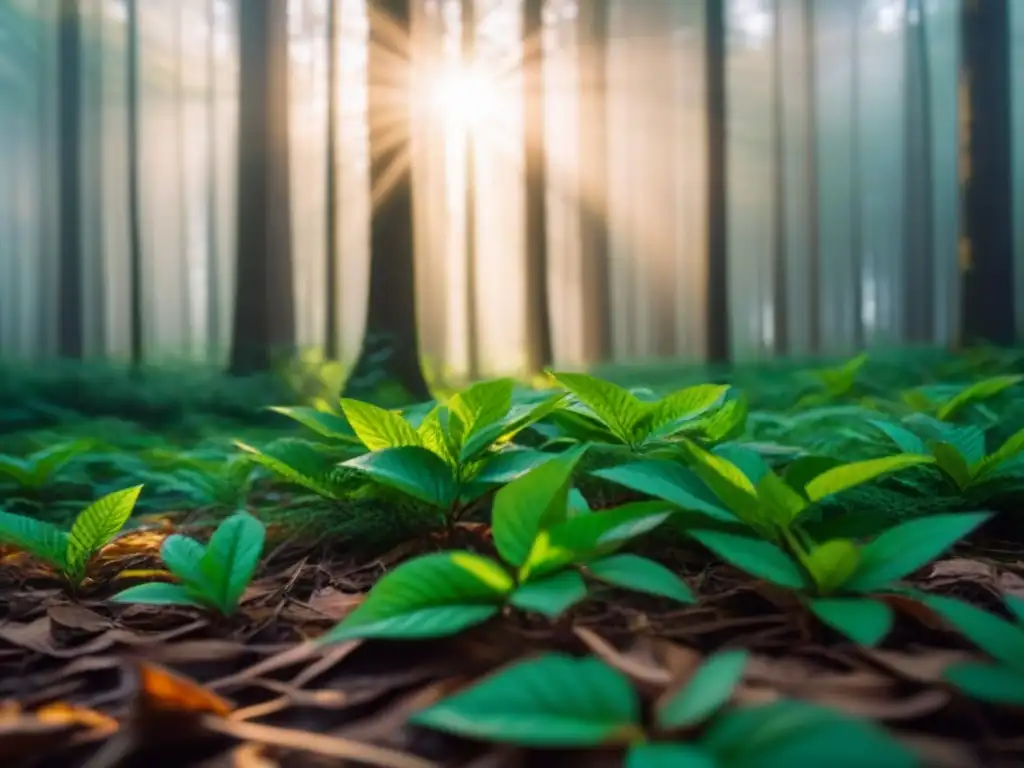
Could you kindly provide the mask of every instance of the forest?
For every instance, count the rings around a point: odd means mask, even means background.
[[[1024,2],[981,0],[0,0],[0,764],[5,768],[215,768],[620,766],[628,768],[816,768],[820,766],[999,768],[1024,765],[1024,28]]]

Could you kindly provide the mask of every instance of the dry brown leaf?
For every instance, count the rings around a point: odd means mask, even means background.
[[[71,603],[50,606],[47,612],[50,620],[53,624],[63,628],[92,633],[98,633],[111,628],[112,624],[110,620],[83,606]]]
[[[164,668],[141,662],[138,666],[138,698],[137,702],[148,715],[156,712],[168,712],[197,714],[212,714],[223,717],[229,715],[234,708],[231,703],[189,679]]]
[[[346,593],[331,587],[326,587],[315,592],[306,603],[309,608],[331,620],[337,621],[343,619],[357,607],[365,598],[365,593]]]

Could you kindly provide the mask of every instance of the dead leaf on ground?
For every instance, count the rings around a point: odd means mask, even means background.
[[[331,620],[338,621],[344,618],[356,608],[365,598],[365,593],[351,593],[343,592],[332,587],[326,587],[316,591],[305,604],[314,611]]]
[[[50,750],[63,741],[66,746],[70,746],[73,736],[76,743],[81,741],[105,737],[119,730],[117,721],[93,710],[60,702],[48,705],[31,712],[25,711],[16,702],[2,702],[0,706],[0,764],[9,765]]]

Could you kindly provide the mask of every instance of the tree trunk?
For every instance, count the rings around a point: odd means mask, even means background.
[[[728,362],[730,355],[727,256],[726,131],[726,33],[725,0],[706,0],[705,60],[708,167],[707,203],[708,207],[707,336],[707,356],[710,362]]]
[[[275,0],[246,0],[239,4],[240,56],[239,132],[238,158],[236,288],[230,371],[238,376],[270,370],[278,355],[287,356],[295,350],[295,320],[291,248],[289,165],[288,49],[286,4]]]
[[[326,356],[330,359],[336,359],[340,353],[340,344],[338,336],[338,304],[337,299],[339,274],[338,263],[338,239],[339,235],[337,203],[337,146],[338,112],[337,97],[339,65],[338,36],[337,38],[339,3],[335,0],[328,0],[327,9],[327,102],[326,149],[327,159],[325,196],[326,200],[326,269],[325,273],[326,305],[326,332],[325,336]]]
[[[526,202],[526,233],[525,278],[527,335],[527,367],[530,372],[536,372],[550,365],[553,358],[547,272],[547,214],[546,207],[547,177],[545,144],[544,61],[542,41],[544,0],[523,0],[523,37],[524,45],[523,68],[523,101]]]
[[[472,380],[479,377],[479,346],[477,292],[477,224],[476,147],[477,137],[475,127],[471,125],[462,126],[465,133],[465,191],[464,206],[465,210],[464,233],[466,288],[467,377]],[[461,40],[460,51],[462,68],[476,67],[476,43],[477,27],[476,0],[461,0]]]
[[[140,163],[139,118],[139,35],[138,0],[127,0],[127,32],[128,40],[127,63],[127,139],[129,268],[130,336],[132,367],[139,367],[143,361],[142,239],[141,234]]]
[[[345,386],[345,395],[389,405],[404,400],[428,400],[431,396],[420,365],[415,290],[414,251],[414,223],[411,169],[408,162],[412,126],[411,97],[411,69],[406,48],[411,48],[411,27],[410,0],[380,0],[369,4],[370,40],[367,65],[369,138],[371,162],[370,175],[373,200],[369,294],[364,338],[358,360]],[[390,135],[394,126],[401,126],[405,136],[396,143]]]
[[[59,93],[58,97],[59,165],[59,244],[58,348],[61,356],[79,359],[84,353],[83,312],[84,294],[83,255],[81,237],[81,117],[81,10],[78,0],[60,0],[58,60]]]

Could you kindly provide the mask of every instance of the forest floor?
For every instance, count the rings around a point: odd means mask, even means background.
[[[235,438],[262,445],[307,434],[282,421],[244,422],[202,412],[187,424],[116,413],[117,401],[92,409],[78,394],[77,412],[44,400],[4,404],[18,428],[0,426],[0,453],[22,458],[59,441],[90,441],[37,488],[0,485],[0,508],[66,524],[71,514],[106,491],[144,481],[150,490],[127,529],[93,559],[86,582],[73,591],[46,566],[13,547],[0,547],[0,764],[5,768],[173,766],[261,768],[363,765],[399,768],[622,765],[627,744],[558,749],[459,736],[410,724],[408,718],[510,664],[549,651],[595,656],[630,680],[648,712],[663,693],[692,678],[704,659],[725,648],[746,648],[750,658],[728,701],[733,708],[797,698],[877,725],[913,753],[916,764],[954,767],[1024,766],[1024,704],[991,704],[963,694],[945,675],[952,665],[983,659],[985,654],[920,602],[897,592],[882,596],[897,616],[893,630],[875,646],[856,643],[814,619],[791,595],[724,562],[690,539],[664,530],[630,545],[630,551],[650,555],[679,575],[700,598],[693,605],[621,590],[599,594],[554,620],[511,609],[481,625],[451,637],[410,641],[361,639],[325,644],[316,640],[352,613],[382,576],[418,554],[458,548],[492,555],[495,549],[486,514],[445,529],[412,535],[398,531],[377,547],[361,546],[359,517],[256,468],[233,505],[197,486],[179,468],[228,461]],[[1024,369],[1014,354],[977,356],[860,370],[856,387],[832,396],[808,389],[803,371],[737,375],[735,385],[750,395],[750,416],[742,439],[851,460],[879,452],[854,433],[882,395],[896,402],[908,387],[968,382]],[[951,492],[931,475],[914,476],[914,483],[882,480],[825,504],[834,515],[890,515],[894,523],[921,514],[986,510],[997,517],[904,580],[910,590],[958,598],[997,614],[1007,598],[1024,599],[1024,540],[1019,534],[1024,487],[1011,484],[980,500]],[[206,540],[220,519],[241,505],[268,525],[261,563],[234,616],[223,617],[188,606],[118,604],[109,598],[129,585],[170,578],[160,558],[160,544],[171,531]],[[976,418],[987,426],[990,447],[1024,426],[1024,396],[1015,389],[981,405]],[[578,477],[577,484],[595,512],[641,496]],[[658,369],[623,376],[662,392],[690,382],[697,376]],[[806,765],[862,765],[853,744],[844,756]],[[706,764],[726,768],[772,764],[722,758]],[[388,515],[388,495],[371,512]],[[161,402],[160,418],[181,416]],[[634,758],[629,768],[658,767]]]

